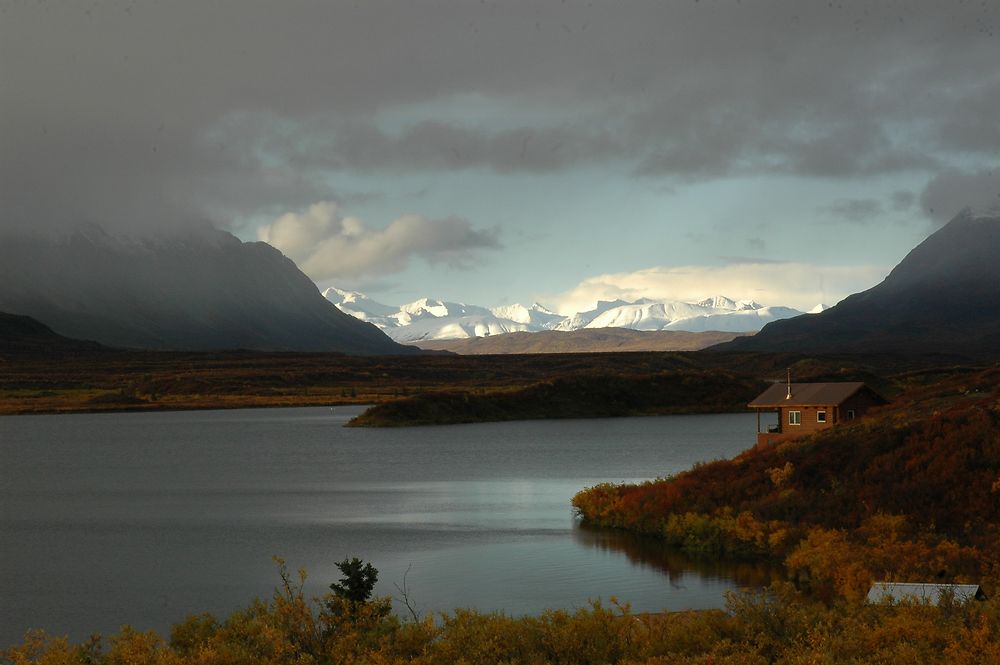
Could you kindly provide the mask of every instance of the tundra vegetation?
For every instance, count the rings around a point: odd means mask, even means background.
[[[787,354],[657,353],[590,353],[484,356],[425,355],[371,357],[321,353],[208,352],[132,351],[72,346],[67,349],[46,347],[42,351],[9,347],[0,341],[0,414],[263,407],[385,403],[445,394],[475,397],[498,396],[534,387],[540,390],[559,380],[599,376],[652,377],[665,372],[693,376],[704,372],[710,381],[716,372],[737,376],[735,383],[716,382],[712,403],[722,410],[743,409],[762,379],[784,375],[790,366],[797,380],[865,380],[889,393],[894,389],[894,380],[881,378],[955,362],[954,358],[897,358],[889,356],[824,358]]]
[[[305,571],[294,578],[279,561],[280,584],[271,598],[255,601],[224,619],[201,613],[180,621],[166,637],[125,627],[116,635],[76,644],[35,631],[1,654],[4,665],[84,663],[118,664],[353,663],[387,664],[502,663],[744,664],[773,663],[1000,663],[1000,367],[983,370],[915,374],[899,379],[909,390],[864,420],[773,447],[751,449],[732,460],[706,463],[677,476],[639,485],[602,485],[579,492],[573,502],[585,522],[657,536],[685,550],[718,556],[768,557],[784,561],[792,579],[761,591],[730,594],[726,609],[640,615],[613,598],[573,610],[551,610],[536,616],[518,617],[463,609],[403,619],[389,611],[390,599],[369,597],[375,569],[351,559],[338,564],[345,576],[324,599],[304,596]],[[863,594],[875,579],[982,583],[989,600],[962,603],[946,596],[939,605],[906,601],[885,605],[866,605]]]

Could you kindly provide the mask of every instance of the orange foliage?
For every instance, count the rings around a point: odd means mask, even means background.
[[[674,477],[636,485],[602,485],[579,492],[572,502],[578,514],[589,523],[656,535],[681,548],[700,553],[786,557],[792,575],[812,588],[856,598],[863,596],[872,579],[940,579],[944,581],[990,581],[1000,569],[995,553],[1000,545],[1000,483],[1000,370],[992,369],[961,378],[961,391],[953,381],[916,388],[863,421],[826,430],[809,438],[748,450],[736,458],[701,465]]]

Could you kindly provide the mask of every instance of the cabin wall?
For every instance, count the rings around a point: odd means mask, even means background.
[[[855,419],[863,417],[870,408],[881,405],[883,403],[867,391],[860,391],[843,402],[839,408],[841,422],[849,422],[848,411],[854,410]]]
[[[781,433],[789,435],[803,435],[808,434],[831,427],[836,421],[836,407],[830,406],[826,407],[806,406],[789,406],[780,408]],[[794,425],[789,423],[789,411],[800,411],[800,425]],[[826,422],[818,422],[817,413],[822,411],[826,413]]]
[[[820,405],[798,405],[787,403],[774,403],[781,398],[775,395],[774,385],[757,398],[767,406],[758,405],[756,400],[750,403],[752,407],[760,411],[776,411],[778,415],[778,431],[760,431],[760,422],[758,417],[758,428],[757,441],[759,445],[772,445],[778,442],[812,434],[832,427],[837,424],[862,418],[872,407],[883,405],[885,401],[867,387],[863,387],[840,404]],[[791,424],[789,413],[795,411],[799,412],[798,424]],[[817,418],[820,412],[826,413],[823,422]],[[824,398],[836,399],[828,395]]]

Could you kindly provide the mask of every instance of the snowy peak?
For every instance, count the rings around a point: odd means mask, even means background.
[[[440,318],[457,316],[478,315],[488,314],[490,310],[474,305],[423,298],[401,306],[399,311],[413,318],[420,319],[429,317]]]
[[[668,302],[664,303],[652,303],[641,301],[636,303],[621,305],[607,310],[587,324],[588,328],[618,327],[639,330],[659,330],[675,321],[700,316],[710,316],[713,312],[713,308],[699,303]]]
[[[400,311],[417,317],[428,315],[436,317],[448,316],[448,306],[442,301],[423,298],[400,306]]]
[[[532,312],[527,308],[519,304],[500,306],[489,309],[491,313],[499,318],[503,318],[525,324],[530,322]]]
[[[622,306],[632,305],[622,299],[614,301],[598,301],[593,309],[582,312],[575,313],[565,318],[554,327],[554,329],[563,331],[580,329],[586,327],[597,318],[606,312]],[[644,303],[645,299],[636,303]]]
[[[554,312],[553,312],[544,306],[539,303],[535,302],[530,306],[529,310],[542,314],[554,316],[560,316]]]
[[[598,301],[593,308],[565,316],[557,314],[536,302],[528,308],[518,303],[487,308],[475,305],[424,298],[394,308],[377,302],[360,293],[330,288],[323,295],[343,311],[378,326],[396,341],[407,342],[481,337],[512,332],[536,332],[546,330],[568,331],[586,328],[625,328],[642,331],[676,330],[695,332],[713,331],[736,332],[757,331],[771,321],[799,315],[801,311],[785,307],[766,307],[752,300],[736,300],[720,295],[693,302],[665,301],[643,298],[631,302],[623,300]]]
[[[323,291],[322,295],[342,311],[364,321],[373,321],[378,318],[388,316],[396,312],[397,308],[388,306],[377,302],[361,293],[343,290],[332,287]]]
[[[764,306],[754,300],[743,300],[735,301],[727,297],[719,295],[701,300],[694,304],[718,310],[730,310],[734,311],[755,310],[760,309]]]

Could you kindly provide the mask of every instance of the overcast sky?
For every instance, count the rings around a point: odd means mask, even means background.
[[[486,305],[537,300],[564,311],[608,297],[694,298],[718,294],[807,308],[874,285],[918,242],[965,206],[1000,203],[1000,2],[820,2],[688,1],[374,2],[15,2],[0,0],[0,222],[3,228],[61,232],[83,222],[139,235],[211,224],[248,240],[265,239],[294,259],[319,285],[362,290],[389,305],[427,296]]]

